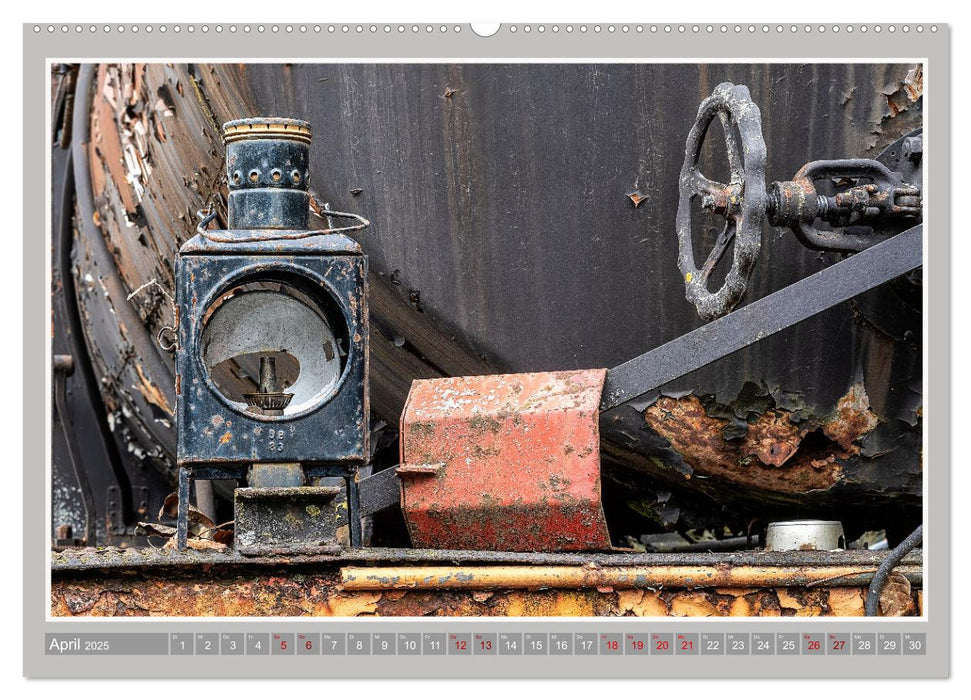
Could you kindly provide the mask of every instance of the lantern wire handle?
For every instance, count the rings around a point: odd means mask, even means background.
[[[325,229],[314,229],[303,231],[280,233],[266,232],[262,231],[251,236],[242,237],[221,235],[206,228],[218,216],[214,205],[210,205],[207,209],[198,211],[197,215],[200,219],[196,232],[211,242],[220,243],[231,243],[249,241],[265,241],[296,240],[329,234],[344,233],[362,230],[370,226],[371,222],[367,219],[357,214],[331,210],[328,203],[322,207],[311,194],[310,200],[312,212],[319,216],[326,217],[329,227]],[[342,227],[333,227],[331,217],[354,219],[359,223]]]

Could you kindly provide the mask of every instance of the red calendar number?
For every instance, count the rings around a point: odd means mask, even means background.
[[[808,649],[811,651],[817,651],[821,649],[821,643],[816,640],[810,640],[808,643]]]
[[[618,650],[620,644],[616,641],[607,641],[607,648],[610,650]]]
[[[643,641],[639,640],[633,640],[631,644],[632,644],[632,648],[635,650],[642,650],[644,645],[643,646]]]
[[[693,640],[681,640],[681,650],[693,650]]]
[[[845,646],[845,641],[843,640],[833,640],[833,650],[843,650]]]
[[[656,640],[656,650],[661,651],[667,651],[669,648],[669,642],[666,640]]]
[[[307,640],[305,644],[305,648],[308,650],[312,650],[313,647],[312,642],[311,640]]]
[[[457,640],[455,641],[456,649],[462,651],[466,650],[467,646],[467,644],[465,640]]]

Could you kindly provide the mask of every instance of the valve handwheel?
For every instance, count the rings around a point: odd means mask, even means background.
[[[678,265],[685,283],[687,300],[694,304],[700,316],[708,322],[732,310],[742,298],[761,246],[761,233],[766,214],[766,187],[765,182],[766,148],[762,133],[760,111],[751,98],[747,87],[726,82],[717,86],[712,94],[700,105],[697,117],[687,138],[685,157],[679,180],[680,196],[676,222],[679,242]],[[731,175],[729,183],[713,182],[700,173],[699,160],[702,146],[710,125],[717,115],[722,121]],[[692,247],[691,200],[700,197],[702,209],[724,216],[725,226],[702,267],[697,268]],[[721,288],[714,292],[708,290],[708,279],[734,238],[733,263]]]

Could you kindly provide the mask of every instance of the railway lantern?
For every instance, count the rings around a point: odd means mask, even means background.
[[[322,485],[320,479],[339,476],[345,480],[351,545],[360,545],[356,482],[358,470],[369,458],[367,270],[367,260],[357,243],[342,232],[366,227],[365,219],[358,225],[322,231],[308,229],[310,211],[309,170],[310,124],[295,119],[259,118],[230,121],[223,126],[229,191],[227,231],[209,230],[214,211],[205,216],[196,235],[181,248],[176,267],[178,319],[177,414],[180,511],[178,534],[180,549],[186,546],[189,486],[195,478],[246,480],[248,486],[235,492],[236,545],[242,553],[317,552],[337,546],[335,523],[344,510],[340,487]]]

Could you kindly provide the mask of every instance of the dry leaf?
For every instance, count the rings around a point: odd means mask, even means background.
[[[147,536],[173,537],[176,533],[176,528],[164,525],[142,522],[138,522],[136,526],[136,535]]]
[[[211,540],[195,539],[187,539],[187,548],[195,550],[213,550],[220,551],[228,549],[226,545]],[[168,549],[174,549],[177,547],[176,538],[172,537],[165,544],[163,548]]]
[[[178,493],[171,493],[166,497],[158,514],[158,520],[161,520],[163,516],[178,517]],[[198,509],[190,504],[188,519],[190,523],[194,523],[199,525],[206,529],[211,529],[215,528],[215,523]]]
[[[234,538],[234,531],[230,529],[221,529],[223,530],[218,530],[213,533],[212,538],[214,541],[228,546],[232,545]]]
[[[898,572],[891,572],[888,578],[880,597],[880,609],[882,616],[891,617],[911,615],[915,608],[912,596],[910,583],[904,575]]]

